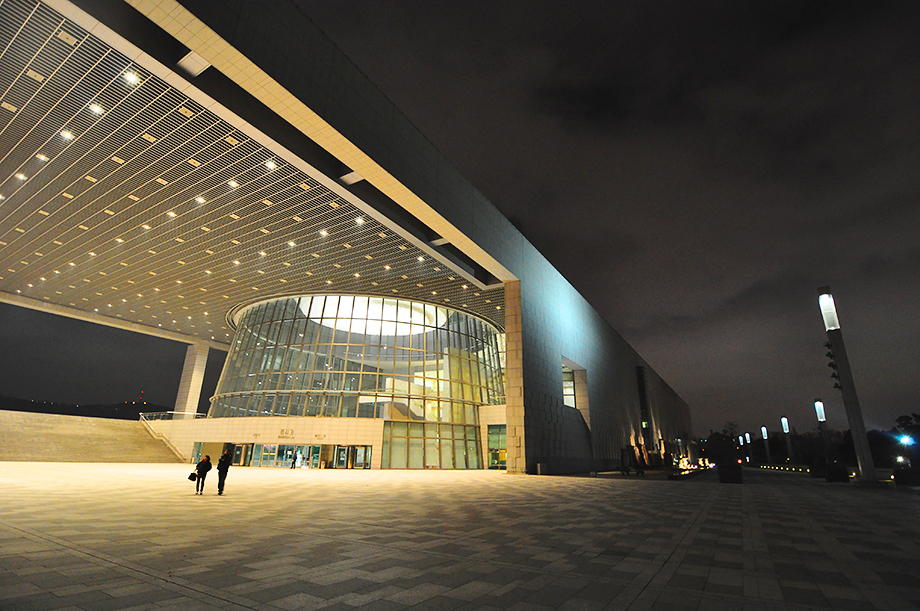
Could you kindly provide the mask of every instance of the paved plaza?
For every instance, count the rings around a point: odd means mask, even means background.
[[[865,489],[849,484],[829,484],[798,474],[746,471],[744,485],[720,485],[711,472],[685,482],[651,478],[514,476],[495,471],[459,472],[337,471],[231,468],[225,496],[216,496],[216,473],[209,474],[206,496],[194,496],[186,464],[4,463],[0,463],[0,610],[60,609],[89,611],[189,609],[328,610],[389,609],[637,610],[920,609],[920,494],[913,490]]]

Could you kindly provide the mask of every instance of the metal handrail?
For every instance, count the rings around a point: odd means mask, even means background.
[[[207,414],[201,414],[197,413],[191,414],[187,412],[171,411],[164,412],[139,413],[140,420],[145,422],[159,420],[175,420],[196,419],[207,418]]]

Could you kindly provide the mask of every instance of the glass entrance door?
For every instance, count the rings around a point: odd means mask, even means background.
[[[371,458],[372,446],[335,446],[335,457],[334,468],[345,469],[369,469],[371,465]]]

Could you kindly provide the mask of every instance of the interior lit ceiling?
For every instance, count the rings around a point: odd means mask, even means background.
[[[228,343],[233,332],[225,316],[233,307],[272,296],[322,292],[371,294],[435,302],[473,313],[503,328],[503,289],[489,289],[381,214],[334,190],[328,179],[260,144],[241,121],[235,126],[44,4],[28,0],[3,0],[0,11],[0,291],[203,339]]]

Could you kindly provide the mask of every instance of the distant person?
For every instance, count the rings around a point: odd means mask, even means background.
[[[292,464],[291,469],[295,469],[300,458],[299,452],[298,454],[295,454],[292,460]]]
[[[233,459],[230,449],[225,449],[217,464],[218,480],[218,495],[222,495],[228,471]]]
[[[203,493],[205,480],[207,473],[211,470],[212,466],[209,455],[206,455],[196,466],[195,471],[197,475],[196,484],[196,495],[202,495]]]

